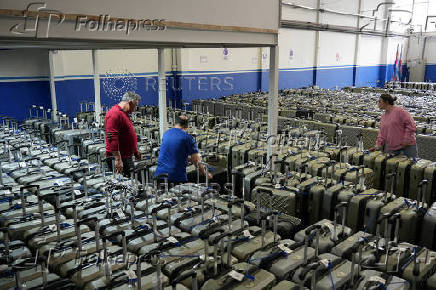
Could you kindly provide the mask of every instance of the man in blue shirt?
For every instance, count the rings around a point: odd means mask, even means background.
[[[163,134],[158,161],[157,168],[155,174],[157,176],[164,173],[168,174],[168,179],[169,183],[177,184],[180,183],[187,182],[186,167],[189,161],[199,168],[202,174],[206,174],[205,168],[200,164],[201,158],[195,141],[192,135],[188,134],[186,131],[188,128],[188,118],[184,115],[176,116],[175,124],[174,128],[168,130]],[[208,178],[211,179],[213,175],[209,174]]]

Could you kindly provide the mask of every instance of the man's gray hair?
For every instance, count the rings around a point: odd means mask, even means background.
[[[140,102],[141,98],[139,95],[131,91],[129,91],[125,93],[122,98],[122,101],[128,102],[138,100],[136,101]]]

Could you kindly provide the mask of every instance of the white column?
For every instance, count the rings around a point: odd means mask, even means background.
[[[276,46],[270,47],[270,59],[269,82],[269,87],[268,110],[268,136],[277,135],[278,117],[278,79],[279,57],[279,49],[277,44]],[[275,142],[271,142],[277,140],[277,138],[270,138],[268,142],[267,149],[268,160],[274,154],[276,150]]]
[[[159,115],[160,135],[161,139],[163,135],[163,133],[168,129],[167,118],[166,94],[166,81],[164,57],[164,49],[159,47],[158,52],[158,73],[159,95]]]
[[[383,38],[381,53],[381,64],[385,66],[385,70],[383,78],[384,82],[390,81],[387,78],[389,58],[389,37],[385,36]],[[388,9],[392,8],[392,4],[388,4],[385,6],[384,17],[386,19],[390,18],[391,13]],[[388,34],[390,30],[390,22],[384,22],[385,26],[385,33]]]
[[[52,113],[52,120],[56,121],[57,119],[57,106],[56,91],[55,87],[54,68],[54,64],[53,55],[58,52],[51,50],[49,52],[49,60],[50,80],[50,91],[51,95]]]
[[[320,59],[319,55],[320,43],[320,31],[316,29],[315,33],[315,37],[314,54],[314,60],[313,64],[314,70],[313,83],[314,86],[318,84],[318,78],[317,78],[319,63],[320,63],[319,59]],[[316,13],[316,22],[318,25],[321,21],[321,14],[319,10],[321,7],[321,0],[317,0],[317,9],[318,9]]]
[[[353,86],[356,86],[357,82],[358,74],[358,68],[359,64],[358,62],[359,60],[360,48],[361,34],[356,34],[355,37],[356,37],[355,42],[354,61],[354,71],[353,82],[354,80]],[[358,14],[361,14],[362,8],[362,0],[359,0],[358,9]],[[361,18],[359,17],[357,17],[357,26],[356,24],[357,29],[360,29],[361,22]]]
[[[97,50],[92,50],[93,73],[94,77],[93,76],[94,82],[94,102],[95,120],[98,125],[100,125],[101,104],[100,93],[100,83],[99,68],[99,64],[98,59]]]

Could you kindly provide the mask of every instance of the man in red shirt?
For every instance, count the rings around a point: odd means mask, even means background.
[[[136,159],[141,159],[141,154],[137,148],[137,136],[135,132],[133,124],[129,117],[132,112],[135,111],[141,98],[138,94],[132,92],[128,92],[123,95],[122,101],[118,104],[114,106],[106,113],[105,120],[106,150],[106,157],[114,156],[115,164],[115,171],[126,176],[130,176],[130,171],[134,166],[132,156],[135,156]],[[112,160],[107,158],[109,168],[112,169]]]

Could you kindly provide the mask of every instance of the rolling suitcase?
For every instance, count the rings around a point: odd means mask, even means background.
[[[436,250],[436,203],[433,203],[429,208],[427,213],[425,214],[423,219],[419,237],[420,245],[429,248],[429,249]]]
[[[370,151],[366,152],[363,158],[363,165],[367,168],[373,169],[374,171],[375,165],[375,159],[379,156],[383,154],[385,154],[381,151],[377,151],[369,152]]]
[[[386,182],[387,184],[391,183],[391,192],[386,190],[375,195],[367,201],[364,218],[364,225],[365,229],[368,233],[375,234],[376,227],[377,223],[377,219],[379,218],[381,209],[383,207],[387,204],[395,200],[396,198],[392,191],[393,187],[395,183],[395,174],[391,173],[386,176],[387,181]]]
[[[257,206],[261,206],[270,210],[277,210],[288,215],[295,216],[296,212],[295,206],[296,206],[296,195],[294,191],[283,188],[274,188],[266,186],[256,186],[252,192],[252,197],[255,201],[259,200],[259,202],[256,202]]]
[[[424,171],[424,177],[428,182],[426,197],[427,197],[427,205],[436,201],[436,163],[432,163],[426,167]]]
[[[321,278],[316,284],[315,289],[342,289],[351,286],[355,276],[358,274],[353,270],[355,266],[353,263],[347,260],[342,260],[341,262],[334,266],[329,261],[327,266],[328,270],[328,274]]]
[[[368,189],[364,191],[353,195],[349,201],[347,209],[347,214],[346,225],[351,228],[354,233],[359,230],[363,230],[364,226],[364,222],[365,210],[367,202],[374,197],[382,193],[382,192],[375,189]]]
[[[269,289],[276,283],[276,279],[273,274],[269,273],[269,272],[252,265],[243,262],[238,264],[232,265],[232,269],[229,269],[217,277],[213,279],[207,280],[201,289],[208,290],[216,290],[220,289],[224,290],[231,289],[236,289],[240,290],[245,289],[256,289],[265,290]]]
[[[234,167],[232,171],[232,178],[235,178],[234,179],[235,185],[234,190],[234,194],[239,197],[241,197],[242,193],[243,183],[246,176],[252,173],[259,171],[260,169],[258,165],[251,163],[247,163],[249,164],[245,164]],[[233,183],[233,179],[232,180]]]
[[[410,181],[409,186],[408,197],[413,200],[417,199],[418,188],[418,184],[424,179],[424,172],[427,167],[428,166],[432,163],[431,161],[422,159],[417,159],[412,165],[410,171]],[[426,197],[425,203],[430,204],[431,202],[431,197],[428,196],[428,192],[425,193]]]
[[[396,183],[396,192],[398,196],[408,197],[409,187],[410,176],[410,172],[413,161],[405,156],[398,156],[388,159],[386,166],[386,173],[393,172],[397,172]]]
[[[386,166],[387,160],[393,157],[386,153],[382,153],[375,158],[374,163],[374,169],[373,167],[374,173],[374,188],[378,189],[383,190],[385,186],[385,175],[392,172],[386,172]],[[391,164],[396,167],[396,163],[392,162]],[[397,158],[394,157],[396,160]]]
[[[376,289],[397,290],[406,290],[410,289],[411,285],[407,280],[378,271],[372,270],[364,270],[359,273],[359,277],[360,276],[354,284],[356,288],[353,289],[365,290],[363,289]]]
[[[300,242],[304,241],[306,234],[316,229],[320,229],[319,241],[315,242],[319,244],[319,252],[324,253],[328,252],[338,243],[345,239],[351,235],[351,229],[345,226],[346,212],[346,203],[344,202],[339,204],[335,208],[335,213],[333,221],[331,220],[324,219],[320,221],[315,224],[310,226],[304,230],[297,232],[295,236],[295,241]],[[337,225],[338,213],[342,208],[341,221],[341,225]],[[315,241],[311,240],[313,241],[309,245],[314,245]]]
[[[290,281],[285,280],[280,282],[270,290],[297,290],[301,289],[303,290],[307,290],[307,288],[303,287],[303,288],[299,285],[291,281]]]

